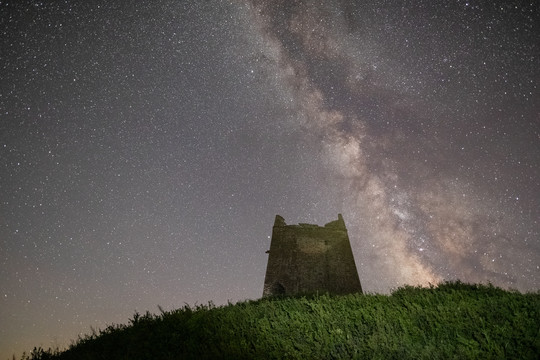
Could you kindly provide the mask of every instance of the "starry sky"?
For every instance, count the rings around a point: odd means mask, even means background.
[[[386,293],[403,284],[426,284],[455,279],[529,291],[540,289],[540,4],[536,1],[417,0],[393,1],[311,0],[89,1],[0,1],[0,358],[41,346],[67,346],[77,335],[115,323],[125,323],[136,312],[165,310],[212,301],[218,305],[261,296],[274,216],[280,213],[289,224],[301,222],[324,224],[344,215],[363,288],[368,292]]]

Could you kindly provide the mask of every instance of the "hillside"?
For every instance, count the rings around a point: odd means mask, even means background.
[[[97,333],[81,338],[65,352],[37,349],[22,359],[280,359],[338,359],[363,358],[396,359],[504,358],[534,359],[540,354],[540,292],[524,294],[484,285],[471,285],[458,282],[448,282],[432,288],[403,287],[388,295],[352,295],[340,296],[318,295],[299,297],[263,299],[219,307],[211,305],[184,308],[159,314],[135,314],[128,325],[113,325]]]

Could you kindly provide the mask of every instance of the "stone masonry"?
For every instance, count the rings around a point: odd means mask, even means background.
[[[345,224],[342,215],[338,213],[338,219],[323,226],[309,224],[287,225],[283,217],[276,215],[271,242],[264,286],[263,296],[318,293],[344,294],[349,293],[362,292],[361,286]]]

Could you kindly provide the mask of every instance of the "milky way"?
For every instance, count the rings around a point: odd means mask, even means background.
[[[352,235],[375,258],[362,260],[388,283],[435,283],[443,279],[461,278],[476,282],[492,281],[503,286],[525,289],[538,285],[537,256],[538,236],[537,175],[539,115],[533,59],[538,50],[526,29],[537,14],[534,7],[526,9],[509,5],[495,5],[482,11],[471,3],[439,4],[412,3],[398,6],[390,3],[379,7],[307,2],[255,2],[253,7],[264,35],[275,51],[282,79],[291,95],[295,120],[313,140],[321,142],[327,162],[334,167],[337,181],[346,189],[344,198],[354,230]],[[500,23],[503,16],[523,23]],[[519,135],[523,143],[512,142],[509,137]],[[498,127],[513,126],[511,135]],[[513,171],[519,169],[517,184]]]
[[[344,214],[364,291],[386,293],[403,284],[429,284],[453,278],[533,292],[540,288],[540,97],[538,92],[540,45],[540,8],[536,2],[420,1],[224,1],[184,2],[161,0],[144,5],[115,1],[97,1],[80,3],[0,2],[0,289],[0,358],[38,346],[65,346],[79,334],[114,323],[124,323],[136,311],[170,309],[211,300],[218,304],[261,296],[274,215],[281,214],[290,225],[297,222],[324,224]]]

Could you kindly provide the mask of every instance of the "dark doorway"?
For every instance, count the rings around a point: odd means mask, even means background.
[[[277,282],[275,283],[274,283],[272,287],[271,292],[274,295],[284,295],[285,293],[285,289],[283,285],[281,283]]]

